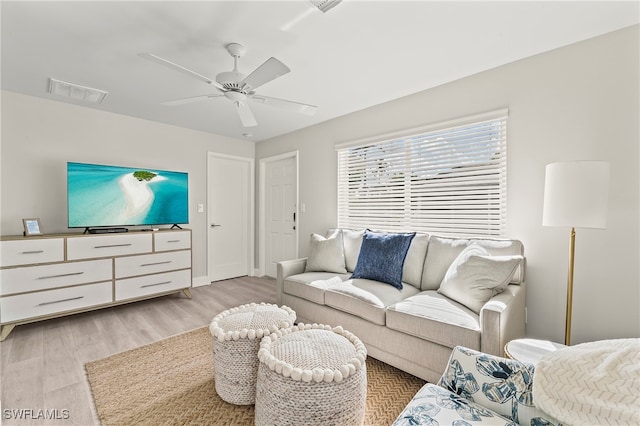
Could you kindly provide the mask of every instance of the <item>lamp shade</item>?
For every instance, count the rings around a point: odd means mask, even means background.
[[[559,226],[585,228],[605,228],[607,219],[609,182],[610,166],[608,162],[596,161],[578,161],[574,162],[561,162],[546,165],[543,216],[543,226]]]

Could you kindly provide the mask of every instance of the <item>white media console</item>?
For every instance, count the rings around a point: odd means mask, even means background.
[[[134,232],[94,235],[72,234],[46,235],[35,237],[8,236],[0,238],[0,341],[5,339],[16,325],[132,302],[182,291],[189,297],[192,283],[191,229]]]

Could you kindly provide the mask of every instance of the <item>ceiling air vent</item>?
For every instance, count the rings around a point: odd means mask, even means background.
[[[339,4],[343,0],[309,0],[311,3],[321,11],[325,13],[332,8]]]
[[[108,92],[63,81],[50,78],[49,85],[49,93],[73,99],[79,101],[98,104],[102,103],[108,93]]]

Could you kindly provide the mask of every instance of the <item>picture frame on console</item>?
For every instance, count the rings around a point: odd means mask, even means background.
[[[26,236],[38,236],[43,235],[41,223],[39,218],[22,218],[24,230],[23,235]]]

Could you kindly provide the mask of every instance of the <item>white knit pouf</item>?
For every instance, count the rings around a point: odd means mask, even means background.
[[[286,426],[293,425],[341,425],[362,425],[365,413],[367,385],[366,368],[366,347],[356,336],[340,327],[333,328],[325,325],[299,324],[291,328],[278,331],[262,339],[258,355],[260,362],[258,369],[256,389],[255,424],[259,426],[276,425]]]
[[[210,324],[210,331],[213,337],[213,346],[215,389],[218,394],[224,401],[238,405],[250,405],[255,403],[256,378],[258,366],[257,353],[259,349],[261,338],[281,329],[290,327],[295,323],[296,315],[293,310],[285,306],[280,307],[276,305],[263,303],[259,304],[251,303],[226,310],[215,317]]]

